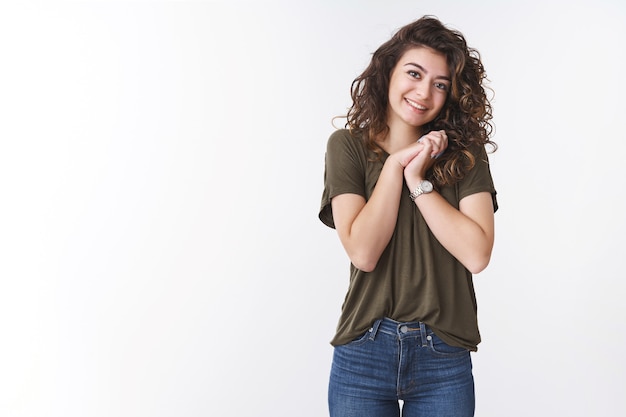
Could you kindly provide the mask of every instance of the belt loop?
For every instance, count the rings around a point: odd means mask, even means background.
[[[382,321],[382,319],[377,319],[372,326],[369,331],[370,332],[369,339],[369,340],[374,341],[380,325]]]
[[[420,324],[420,334],[422,343],[422,347],[426,347],[428,346],[427,337],[427,327],[424,322],[419,322]]]

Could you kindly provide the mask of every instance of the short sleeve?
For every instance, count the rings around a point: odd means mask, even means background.
[[[329,227],[335,228],[332,214],[331,203],[332,198],[338,195],[348,193],[357,194],[366,197],[365,180],[365,173],[366,155],[362,144],[345,129],[334,131],[329,138],[325,155],[324,188],[322,195],[319,217],[322,222]]]
[[[494,208],[494,212],[498,210],[497,193],[494,184],[490,169],[488,156],[484,147],[481,147],[479,152],[475,156],[475,165],[463,179],[458,183],[459,191],[459,201],[465,197],[480,192],[488,192],[491,194]]]

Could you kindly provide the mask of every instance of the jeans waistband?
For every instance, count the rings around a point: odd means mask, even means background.
[[[432,332],[425,323],[419,321],[415,322],[399,322],[388,318],[384,318],[376,321],[370,330],[370,339],[375,340],[377,333],[383,333],[399,337],[400,338],[408,336],[415,337],[419,335],[422,340],[422,344],[425,346],[428,340],[429,336]]]

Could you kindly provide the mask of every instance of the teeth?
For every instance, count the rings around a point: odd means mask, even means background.
[[[420,105],[408,99],[405,100],[413,107],[419,110],[426,110],[426,107]]]

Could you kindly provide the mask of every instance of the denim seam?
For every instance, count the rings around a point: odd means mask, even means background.
[[[370,341],[374,341],[378,332],[379,327],[382,321],[382,320],[378,319],[380,320],[376,320],[372,326],[369,331],[370,332],[369,339]]]
[[[398,399],[402,398],[401,397],[401,383],[402,385],[401,377],[401,373],[403,361],[403,338],[398,336],[397,341],[397,347],[399,350],[399,358],[398,363],[397,361],[398,367],[396,373],[397,380],[396,381],[396,394]]]
[[[422,322],[420,322],[420,335],[421,337],[422,347],[427,347],[428,345],[427,340],[427,336],[426,325]]]

